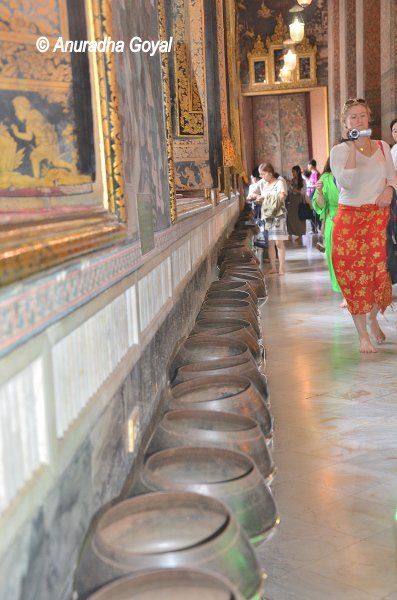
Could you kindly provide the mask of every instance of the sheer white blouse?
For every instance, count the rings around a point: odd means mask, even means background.
[[[364,204],[374,204],[377,198],[384,190],[387,185],[393,186],[397,191],[397,174],[393,162],[389,146],[385,142],[381,141],[384,152],[378,147],[372,156],[368,157],[356,150],[356,167],[351,169],[345,169],[345,167],[350,149],[350,144],[342,143],[332,148],[330,156],[330,162],[331,170],[336,179],[337,185],[340,191],[338,203],[351,206],[360,206]]]

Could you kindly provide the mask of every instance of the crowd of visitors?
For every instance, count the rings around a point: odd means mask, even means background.
[[[389,220],[392,197],[397,188],[397,118],[390,123],[391,134],[395,143],[392,148],[384,141],[372,140],[369,126],[371,114],[367,101],[360,98],[350,98],[344,104],[341,115],[342,135],[340,142],[332,148],[321,175],[314,159],[308,161],[307,167],[303,172],[299,165],[294,165],[288,182],[276,172],[272,164],[264,162],[253,172],[248,196],[256,208],[256,218],[261,221],[268,233],[268,252],[270,263],[269,275],[277,273],[277,257],[279,266],[278,275],[285,275],[285,241],[294,236],[298,242],[306,232],[306,221],[310,220],[312,233],[323,233],[326,257],[333,291],[342,293],[343,299],[340,307],[347,307],[351,314],[358,333],[361,352],[370,353],[378,351],[373,343],[381,343],[386,338],[377,320],[378,311],[383,313],[392,301],[391,277],[387,269],[386,242],[386,228]]]

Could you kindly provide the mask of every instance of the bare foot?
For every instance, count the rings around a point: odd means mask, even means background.
[[[347,308],[348,305],[346,300],[344,297],[343,300],[341,304],[340,303],[340,308]]]
[[[361,340],[360,338],[360,352],[363,353],[378,353],[377,349],[373,346],[369,339],[362,338]]]
[[[268,270],[266,273],[265,271],[265,275],[277,274],[277,270],[273,269]]]
[[[386,336],[380,327],[378,322],[376,318],[371,319],[369,317],[368,320],[371,332],[377,343],[381,343],[386,340]]]
[[[285,272],[283,271],[279,271],[278,274],[280,276],[284,276],[285,274]]]

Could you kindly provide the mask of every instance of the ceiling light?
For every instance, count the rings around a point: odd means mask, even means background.
[[[311,4],[312,0],[297,0],[298,4],[302,7],[305,8],[309,6]]]
[[[299,43],[303,40],[304,36],[304,22],[300,15],[296,14],[293,20],[293,22],[289,25],[289,29],[291,38],[294,42]]]

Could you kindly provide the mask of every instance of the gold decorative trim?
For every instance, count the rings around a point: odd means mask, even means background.
[[[190,4],[182,0],[175,0],[175,18],[173,31],[174,43],[175,88],[177,132],[178,137],[204,137],[205,127],[204,108],[200,93],[200,87],[205,91],[204,30],[204,26],[201,13],[201,0],[195,1]],[[201,32],[199,44],[194,38],[193,33]]]
[[[170,83],[168,57],[168,53],[161,53],[161,58],[163,83],[163,91],[165,111],[165,122],[166,136],[167,152],[168,176],[170,199],[170,213],[172,225],[176,223],[177,219],[176,193],[175,188],[175,180],[174,175],[175,169],[173,151],[172,126]],[[158,4],[159,18],[160,39],[167,39],[164,0],[159,0]]]
[[[103,133],[109,206],[112,213],[116,215],[120,221],[125,222],[126,216],[124,190],[124,181],[121,140],[121,128],[119,114],[116,74],[114,60],[114,53],[108,52],[106,53],[96,53],[99,83],[101,120]],[[91,0],[93,16],[95,39],[99,41],[107,36],[112,39],[112,21],[110,0]]]
[[[258,34],[252,50],[250,54],[253,55],[257,55],[262,56],[267,54],[264,43],[263,42],[261,38],[260,34]]]
[[[274,32],[271,36],[266,38],[266,45],[268,49],[275,44],[283,44],[284,40],[289,39],[289,28],[285,25],[281,12],[276,18],[276,24]]]
[[[9,229],[4,227],[0,227],[0,234],[2,241],[2,249],[0,255],[0,285],[7,285],[18,279],[23,278],[66,261],[74,256],[86,254],[94,250],[112,245],[123,240],[125,236],[125,228],[115,221],[113,216],[102,210],[100,214],[90,212],[68,220],[60,219],[32,225],[28,223],[22,224],[17,228]],[[24,243],[20,244],[22,238]]]
[[[242,162],[241,139],[240,123],[239,100],[240,86],[236,68],[237,64],[237,49],[236,10],[236,3],[232,0],[227,0],[225,4],[226,14],[226,30],[228,34],[226,37],[228,81],[230,126],[230,136],[234,152],[233,166],[245,181],[249,181]]]

